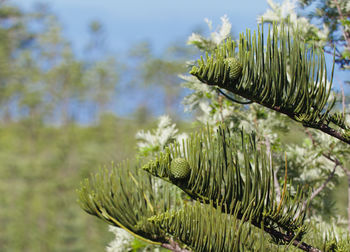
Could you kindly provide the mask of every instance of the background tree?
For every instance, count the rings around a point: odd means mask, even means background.
[[[125,159],[134,152],[135,139],[128,137],[136,134],[136,127],[128,121],[119,119],[114,115],[102,116],[106,111],[100,108],[98,113],[90,113],[89,104],[96,104],[91,94],[107,93],[104,89],[110,90],[104,102],[116,95],[112,91],[118,83],[112,61],[79,57],[68,40],[64,37],[59,20],[46,5],[39,5],[31,12],[25,11],[15,5],[10,1],[1,1],[0,6],[1,27],[0,52],[1,56],[0,129],[0,206],[0,251],[71,251],[90,250],[99,251],[104,248],[109,239],[107,230],[99,223],[91,224],[86,222],[86,217],[76,204],[75,188],[77,183],[95,167],[111,160]],[[86,82],[86,76],[93,76],[93,72],[100,72],[102,76],[99,83]],[[95,125],[85,125],[90,121],[96,121]],[[127,130],[131,135],[121,134]],[[66,210],[60,211],[61,206]]]

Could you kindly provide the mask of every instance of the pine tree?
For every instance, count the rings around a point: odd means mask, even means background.
[[[84,180],[79,191],[79,201],[83,209],[88,213],[104,220],[110,224],[124,229],[139,239],[168,248],[174,251],[274,251],[287,248],[308,251],[346,251],[350,249],[350,239],[340,240],[331,232],[325,237],[319,237],[317,227],[305,222],[305,204],[309,193],[304,187],[292,192],[288,178],[288,161],[286,157],[284,181],[281,193],[277,194],[274,185],[274,167],[266,153],[268,146],[257,141],[254,132],[248,133],[243,130],[233,130],[223,124],[216,127],[208,126],[199,132],[193,134],[186,140],[174,142],[159,152],[153,159],[142,166],[132,166],[127,162],[102,169],[93,178]],[[329,83],[323,50],[307,45],[299,36],[298,31],[283,25],[269,27],[266,43],[263,24],[252,35],[250,31],[241,34],[238,43],[228,38],[193,66],[190,73],[201,81],[203,85],[215,86],[230,99],[223,90],[244,99],[243,104],[256,103],[285,115],[306,127],[316,129],[338,139],[346,144],[350,144],[350,125],[346,125],[344,114],[331,112],[336,99],[330,100],[334,63]]]

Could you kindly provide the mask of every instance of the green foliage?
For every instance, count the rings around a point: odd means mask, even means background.
[[[102,164],[108,163],[112,160],[123,160],[135,154],[135,144],[134,135],[139,127],[131,121],[122,120],[118,118],[105,116],[98,125],[86,127],[75,125],[63,128],[46,126],[38,124],[35,128],[28,127],[32,122],[23,121],[0,127],[0,193],[0,221],[1,225],[0,234],[0,251],[8,252],[27,251],[31,252],[42,251],[102,251],[112,238],[103,223],[92,221],[90,217],[83,213],[76,202],[76,185]],[[124,134],[129,131],[129,135]]]
[[[193,66],[190,73],[198,78],[201,82],[223,88],[235,94],[284,114],[307,127],[316,128],[349,144],[349,126],[344,124],[344,118],[340,119],[338,115],[330,113],[335,103],[335,98],[329,103],[334,69],[333,63],[332,80],[328,84],[327,73],[324,55],[320,50],[314,48],[310,50],[299,37],[297,31],[291,32],[282,24],[278,31],[276,24],[270,31],[267,40],[266,50],[264,44],[264,36],[259,27],[257,32],[252,37],[249,30],[245,35],[241,33],[237,51],[235,42],[229,39],[214,51],[211,57],[207,54],[205,59],[198,60],[198,66]],[[237,57],[243,69],[241,76],[231,74],[232,67],[227,58]],[[335,126],[329,124],[333,122]]]
[[[158,216],[150,218],[151,221],[160,225],[168,233],[172,235],[182,243],[187,244],[195,251],[240,251],[244,250],[253,251],[260,251],[268,248],[267,247],[262,239],[259,243],[253,240],[257,237],[251,234],[259,231],[248,225],[238,220],[238,211],[232,213],[232,217],[222,213],[224,210],[219,208],[215,208],[211,205],[202,205],[198,203],[185,205],[184,208],[178,211],[166,212]],[[206,235],[201,235],[206,232]]]
[[[149,249],[143,241],[158,244],[175,239],[182,247],[202,251],[212,250],[223,251],[248,250],[252,251],[290,249],[294,241],[303,240],[325,251],[349,251],[349,239],[312,222],[308,230],[299,207],[305,202],[297,185],[320,185],[330,173],[322,153],[333,153],[345,164],[349,154],[346,145],[318,136],[308,142],[301,148],[290,146],[286,148],[288,157],[288,178],[299,178],[293,185],[286,182],[284,162],[275,152],[269,161],[267,143],[271,143],[271,151],[282,151],[275,129],[285,132],[279,116],[255,105],[241,107],[223,98],[217,91],[217,86],[253,101],[287,114],[295,120],[312,127],[314,123],[335,127],[346,141],[350,141],[350,131],[345,112],[331,113],[330,86],[327,82],[325,61],[321,52],[305,45],[303,39],[323,40],[315,30],[306,37],[274,27],[270,30],[266,45],[261,31],[252,36],[249,32],[241,36],[236,46],[234,41],[221,42],[229,36],[231,26],[225,16],[220,31],[211,33],[211,39],[193,34],[188,42],[213,55],[198,63],[197,70],[203,71],[202,80],[213,86],[205,86],[194,77],[184,85],[199,91],[186,99],[193,109],[200,107],[207,110],[209,116],[201,120],[217,126],[219,121],[225,121],[233,129],[205,130],[183,141],[172,123],[160,130],[143,133],[144,146],[139,145],[139,157],[154,158],[144,168],[161,179],[155,178],[131,164],[112,165],[111,169],[103,169],[89,181],[83,183],[80,193],[82,208],[113,225],[121,227],[141,238],[133,243],[132,250]],[[96,57],[77,58],[56,17],[44,8],[35,13],[25,13],[5,0],[0,3],[0,98],[2,123],[0,127],[0,251],[101,251],[110,238],[101,223],[92,221],[80,211],[75,203],[74,189],[80,180],[90,174],[99,165],[132,157],[135,152],[134,134],[139,126],[146,128],[147,110],[140,110],[140,121],[134,121],[118,118],[105,112],[115,97],[121,66],[113,57],[103,55],[103,26],[98,22],[90,23],[91,40],[87,46],[88,50],[101,53]],[[179,97],[177,73],[184,72],[184,59],[194,52],[175,45],[159,57],[145,45],[135,54],[137,69],[142,73],[134,81],[164,89],[164,101],[169,113]],[[348,19],[339,19],[334,6],[319,17],[336,18],[329,22],[335,41],[346,41],[337,32],[339,25],[348,30]],[[330,205],[329,191],[335,183],[329,183],[320,200],[311,203],[313,213],[330,210],[324,204]],[[95,107],[86,111],[94,121],[94,125],[82,126],[75,123],[79,121],[78,107],[89,106]],[[336,51],[336,62],[346,67],[348,63],[348,50],[341,48],[340,52]],[[274,171],[280,176],[279,181],[283,186],[283,194],[278,198],[273,180]],[[242,126],[257,133],[256,137],[234,132]],[[299,137],[293,127],[288,137],[299,144]],[[317,177],[304,178],[306,169],[319,172]],[[142,86],[136,84],[135,90],[143,92]],[[210,100],[206,108],[200,100]],[[346,8],[344,1],[340,1],[342,10]],[[127,92],[134,94],[128,85]]]
[[[321,124],[327,122],[329,111],[333,108],[334,101],[326,107],[329,97],[331,84],[327,83],[327,73],[324,56],[317,50],[310,51],[300,39],[295,31],[293,34],[293,41],[290,32],[283,27],[278,32],[276,24],[269,32],[267,39],[266,50],[265,49],[263,32],[258,27],[258,32],[251,36],[249,30],[245,35],[241,34],[238,46],[239,50],[236,52],[236,45],[234,41],[229,40],[216,50],[211,57],[206,56],[206,62],[202,59],[198,61],[198,66],[194,66],[190,73],[194,75],[201,81],[210,85],[216,85],[226,89],[231,92],[287,115],[293,119],[301,122],[305,125],[316,127]],[[242,75],[239,79],[230,77],[230,70],[226,58],[235,57],[238,56],[239,61],[243,68]]]
[[[182,147],[179,144],[171,145],[167,151],[160,154],[159,158],[142,167],[153,175],[176,184],[183,190],[193,199],[208,204],[212,201],[214,205],[221,205],[232,214],[238,207],[238,217],[241,218],[252,203],[255,209],[247,214],[255,225],[260,226],[261,220],[267,228],[274,228],[275,225],[291,233],[295,233],[302,230],[303,215],[298,212],[298,206],[302,201],[302,196],[299,190],[295,196],[290,196],[288,192],[284,192],[280,205],[275,200],[275,194],[272,180],[273,176],[264,151],[256,149],[254,136],[248,136],[242,133],[240,142],[235,134],[227,129],[222,129],[218,130],[217,134],[213,134],[212,129],[192,135]],[[172,162],[181,156],[185,157],[191,168],[191,176],[186,183],[180,183],[171,180],[171,166]]]
[[[159,213],[164,209],[169,208],[171,204],[170,198],[155,193],[152,184],[151,178],[138,169],[133,169],[127,164],[114,166],[112,171],[104,170],[100,171],[91,181],[85,180],[81,187],[79,194],[80,204],[85,211],[102,219],[107,221],[109,224],[117,226],[129,231],[136,236],[142,239],[146,239],[160,243],[166,240],[164,232],[157,226],[147,221],[148,218]]]
[[[325,234],[321,239],[315,235],[316,229],[310,235],[304,221],[307,202],[303,197],[303,190],[287,183],[287,166],[285,169],[284,180],[277,181],[273,167],[269,137],[260,135],[257,141],[254,136],[243,133],[237,138],[237,126],[230,126],[233,130],[223,127],[216,131],[210,127],[199,133],[195,133],[185,141],[177,141],[158,153],[157,157],[142,167],[151,174],[179,187],[197,203],[189,202],[179,207],[169,206],[146,220],[167,233],[164,246],[172,245],[172,239],[185,247],[200,251],[223,251],[277,249],[283,244],[288,248],[293,245],[307,251],[316,250],[313,246],[329,250],[339,250],[348,246],[346,240],[339,241],[332,238],[333,233]],[[310,47],[292,30],[284,29],[283,24],[279,28],[275,25],[269,31],[266,48],[264,44],[263,32],[259,31],[251,37],[250,31],[240,37],[237,53],[235,42],[229,39],[214,50],[212,55],[198,61],[198,65],[192,68],[191,73],[197,77],[200,82],[189,78],[184,78],[191,84],[218,86],[245,98],[287,115],[303,125],[321,130],[346,142],[347,126],[343,114],[331,113],[335,100],[329,101],[332,80],[329,84],[324,56],[320,50]],[[95,197],[94,192],[103,192],[103,184],[109,184],[104,180],[99,180],[88,190],[83,192],[83,201],[88,202],[92,196],[90,204],[85,205],[87,213],[94,208],[98,217],[110,220],[115,217],[104,213],[112,213],[115,206],[98,201],[101,197]],[[231,106],[230,101],[226,104],[218,98],[212,89],[195,86],[198,95],[195,99],[206,97],[216,102],[211,106],[213,114],[218,114],[216,110]],[[250,106],[255,113],[255,119],[263,121],[270,117],[270,114]],[[300,169],[300,163],[292,167],[292,176],[296,177]],[[184,175],[185,179],[174,179],[174,170],[179,173],[179,168]],[[276,191],[280,182],[284,185],[282,191],[277,195]],[[192,34],[192,40],[199,42],[203,40]],[[270,234],[270,242],[265,241],[266,234]],[[316,157],[313,166],[320,166]],[[335,135],[331,126],[340,131]],[[150,240],[151,233],[143,236]],[[116,219],[113,224],[121,226]],[[293,161],[299,162],[298,157],[294,157]],[[304,162],[306,157],[301,157],[300,161]],[[231,225],[226,226],[227,219]],[[273,148],[278,148],[275,142]],[[163,190],[168,185],[163,184]]]
[[[140,125],[148,129],[152,120],[145,112],[139,121],[117,117],[113,114],[106,113],[116,100],[122,65],[114,56],[101,50],[99,55],[94,54],[102,43],[103,27],[97,23],[92,23],[91,29],[93,40],[87,45],[90,50],[77,56],[76,50],[64,36],[64,31],[57,17],[43,5],[31,12],[25,11],[6,0],[0,2],[0,119],[0,160],[0,251],[8,252],[25,251],[102,251],[112,238],[105,226],[98,222],[90,222],[88,217],[81,211],[76,203],[75,187],[83,178],[88,176],[95,168],[112,160],[120,161],[135,155],[135,134]],[[180,62],[174,67],[169,60],[169,72],[177,73],[180,66]],[[155,70],[150,68],[149,75]],[[139,84],[135,89],[141,89]]]
[[[255,239],[247,239],[251,228],[263,230],[270,234],[275,244],[289,244],[296,240],[300,241],[305,233],[304,216],[300,209],[303,199],[301,190],[292,195],[286,188],[285,184],[282,197],[277,202],[273,184],[273,173],[261,146],[257,149],[254,136],[238,132],[234,133],[227,129],[219,129],[216,134],[209,128],[203,132],[194,134],[181,145],[177,141],[142,168],[154,175],[178,186],[194,200],[204,203],[206,205],[191,203],[187,206],[183,206],[182,199],[176,196],[174,189],[165,184],[160,187],[158,182],[152,179],[137,168],[133,168],[125,164],[114,166],[110,169],[102,170],[93,177],[82,184],[79,192],[80,204],[85,211],[102,219],[113,225],[121,227],[129,231],[137,237],[156,243],[166,243],[170,241],[170,235],[183,244],[200,251],[207,251],[210,247],[215,251],[219,251],[223,248],[228,251],[237,251],[245,247],[258,249],[270,245],[261,239],[257,245]],[[189,166],[191,170],[190,176],[187,180],[173,179],[173,170],[180,167],[185,168],[187,176]],[[215,237],[212,243],[206,243],[211,231]],[[227,218],[232,219],[229,225],[216,225],[215,223],[227,222]],[[201,232],[200,226],[209,228],[207,232]],[[198,226],[192,226],[196,221],[198,215]],[[227,232],[227,236],[222,235]]]

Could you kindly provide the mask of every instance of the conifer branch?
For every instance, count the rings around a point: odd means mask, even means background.
[[[164,195],[160,195],[154,192],[155,188],[149,175],[145,173],[141,174],[142,170],[136,169],[125,163],[117,165],[112,165],[111,169],[102,169],[94,176],[90,180],[86,179],[81,185],[81,187],[78,191],[80,205],[86,212],[99,218],[114,226],[122,228],[131,234],[149,243],[160,245],[167,242],[168,238],[164,231],[158,227],[147,221],[147,218],[160,213],[163,209],[172,207],[172,202],[171,198],[175,197],[173,192],[166,190]]]
[[[344,118],[330,113],[336,101],[329,101],[334,71],[334,58],[330,83],[327,78],[327,70],[323,52],[316,48],[309,48],[300,37],[296,31],[290,31],[282,25],[278,31],[276,24],[270,29],[265,46],[263,28],[258,27],[258,31],[251,35],[249,29],[245,35],[241,33],[238,45],[233,41],[229,39],[214,51],[213,55],[206,54],[205,59],[202,57],[189,73],[198,78],[201,82],[221,88],[246,99],[264,106],[285,115],[307,127],[315,128],[344,142],[350,144],[350,126],[344,124]],[[331,122],[341,130],[330,125]],[[292,39],[291,32],[294,35]]]
[[[276,198],[279,199],[281,197],[281,193],[280,186],[277,176],[277,175],[279,168],[277,167],[273,169],[273,177],[275,190],[276,194]],[[267,135],[265,138],[265,142],[267,153],[267,155],[269,159],[269,164],[271,171],[272,169],[272,159],[271,144],[269,139]]]
[[[322,251],[317,248],[314,248],[314,247],[306,243],[296,239],[294,239],[294,237],[287,235],[273,229],[265,227],[264,229],[265,231],[273,236],[277,237],[287,243],[292,242],[292,245],[304,251],[313,252],[320,252]]]
[[[236,213],[236,217],[244,222],[249,220],[251,224],[259,228],[266,227],[268,231],[274,230],[281,233],[274,238],[278,242],[290,242],[294,239],[299,242],[305,231],[303,225],[304,214],[297,214],[303,201],[301,191],[292,198],[286,187],[286,180],[283,191],[283,195],[279,203],[277,203],[273,182],[273,173],[269,166],[266,155],[266,150],[256,150],[254,137],[241,133],[241,143],[237,145],[237,139],[235,140],[235,134],[226,128],[219,129],[215,135],[209,127],[205,132],[191,136],[182,147],[176,142],[168,148],[165,152],[160,154],[157,159],[150,162],[142,168],[148,172],[178,186],[195,200],[223,210],[227,213]],[[191,175],[185,181],[174,181],[171,177],[172,160],[178,160],[180,157],[188,162],[191,169]],[[253,202],[254,210],[249,210]],[[288,234],[289,240],[279,240],[286,238]]]

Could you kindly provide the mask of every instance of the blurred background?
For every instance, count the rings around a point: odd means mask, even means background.
[[[205,18],[213,21],[213,31],[220,22],[220,17],[226,14],[233,25],[233,37],[247,28],[255,29],[257,25],[257,16],[265,12],[268,6],[266,2],[258,0],[238,1],[219,0],[215,1],[162,1],[156,0],[148,1],[134,0],[126,1],[104,0],[51,0],[38,2],[30,0],[0,0],[0,247],[0,251],[12,252],[23,251],[103,251],[113,236],[108,230],[106,224],[82,211],[76,202],[76,189],[81,181],[102,166],[111,162],[134,158],[136,150],[135,133],[141,129],[149,129],[156,125],[155,119],[161,114],[169,114],[181,129],[191,128],[193,115],[184,112],[181,102],[187,91],[181,87],[178,75],[187,72],[185,62],[198,56],[198,51],[185,43],[192,32],[208,33]]]

